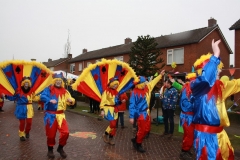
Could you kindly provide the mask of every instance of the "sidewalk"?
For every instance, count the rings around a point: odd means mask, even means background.
[[[240,124],[232,124],[228,127],[223,128],[225,129],[227,133],[230,133],[236,135],[240,135]],[[153,109],[151,113],[151,118],[154,119],[152,118],[157,118],[157,116],[162,116],[162,112],[161,108],[157,108],[159,109]],[[129,122],[129,114],[128,110],[127,110],[124,115],[124,124],[128,127],[132,127],[132,126]],[[89,105],[90,104],[83,102],[79,101],[78,100],[77,105],[82,106],[84,106],[88,107]],[[179,115],[175,115],[174,118],[174,120],[175,124],[179,124]],[[160,124],[155,124],[158,125],[162,125]]]

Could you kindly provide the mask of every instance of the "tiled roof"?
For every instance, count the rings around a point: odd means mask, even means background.
[[[216,25],[212,27],[206,27],[188,31],[178,33],[174,34],[157,37],[155,39],[158,44],[157,48],[163,48],[176,46],[189,44],[196,43],[197,43],[214,30],[214,29],[219,28],[218,25]],[[71,59],[69,62],[75,62],[85,60],[94,59],[112,56],[115,56],[128,53],[131,51],[131,47],[133,46],[133,42],[129,44],[124,44],[111,47],[88,52],[86,53],[80,54],[80,55],[76,57]]]
[[[61,58],[57,60],[53,60],[48,62],[43,62],[43,64],[47,67],[53,67],[57,66],[57,65],[62,63],[68,59],[69,58]]]
[[[229,30],[233,30],[240,29],[240,19],[232,25],[229,29]]]

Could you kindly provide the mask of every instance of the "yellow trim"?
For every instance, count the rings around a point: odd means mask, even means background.
[[[109,84],[110,89],[111,88],[115,85],[119,85],[119,81],[116,80],[112,82]]]
[[[23,85],[27,82],[29,85],[30,88],[32,85],[30,80],[28,79],[26,79],[21,82],[21,86],[25,86]]]
[[[144,85],[145,87],[145,82],[143,83],[137,84],[135,87],[139,89],[143,89]]]
[[[24,64],[23,73],[23,78],[25,76],[26,77],[30,77],[31,75],[32,70],[33,66],[30,64],[26,64],[25,66]]]
[[[232,146],[231,147],[231,143],[227,134],[225,130],[223,130],[223,131],[217,134],[218,140],[219,150],[220,148],[222,159],[224,159],[224,160],[229,158],[229,148],[232,149],[232,150],[234,154],[234,150]]]
[[[203,55],[198,59],[196,60],[194,64],[194,68],[195,68],[200,65],[205,61],[211,58],[212,54],[210,53]],[[222,69],[224,66],[222,62],[220,60],[220,64],[218,66],[219,69]],[[197,71],[200,72],[197,74],[201,75],[201,71]]]
[[[33,118],[34,114],[33,108],[32,104],[28,104],[27,107],[27,118]]]
[[[186,79],[190,79],[195,78],[197,77],[196,73],[189,73],[186,75]]]
[[[13,95],[15,92],[14,88],[12,86],[7,79],[7,78],[1,68],[0,71],[0,78],[1,76],[0,84],[4,87]]]
[[[21,136],[25,137],[25,131],[21,132],[19,129],[19,137],[23,137]]]

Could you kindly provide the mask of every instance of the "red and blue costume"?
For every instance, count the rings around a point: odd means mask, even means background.
[[[54,77],[53,84],[50,86],[44,89],[40,96],[41,101],[44,102],[44,114],[45,112],[44,119],[45,129],[47,138],[48,152],[49,159],[54,157],[53,152],[53,146],[56,144],[55,140],[57,129],[60,133],[58,151],[64,159],[66,155],[62,148],[66,145],[69,134],[68,124],[67,123],[64,112],[66,110],[66,106],[69,105],[73,105],[75,101],[71,96],[69,92],[64,88],[64,85],[62,79],[63,78],[62,74],[55,74]],[[61,81],[61,86],[57,87],[55,83],[57,82],[55,81]],[[54,100],[56,103],[51,102]],[[70,98],[71,102],[68,102]]]
[[[196,66],[196,70],[201,64],[202,68],[201,76],[198,76],[195,81],[191,81],[192,98],[194,106],[193,113],[194,111],[193,123],[195,123],[194,140],[194,146],[196,153],[196,159],[216,160],[222,159],[226,160],[230,160],[234,159],[233,149],[230,142],[226,132],[223,128],[230,125],[225,106],[225,99],[232,94],[239,92],[239,80],[224,82],[217,80],[218,69],[220,65],[220,61],[217,57],[209,55],[211,57],[202,61],[204,62]]]
[[[194,124],[192,123],[193,115],[193,105],[191,101],[190,100],[191,92],[190,83],[188,82],[183,86],[180,84],[176,82],[175,82],[171,85],[174,87],[178,90],[182,90],[180,100],[180,105],[182,112],[181,110],[180,117],[180,126],[182,126],[184,131],[183,139],[182,144],[182,153],[187,152],[191,153],[190,152],[190,148],[191,149],[193,145],[194,135]]]
[[[146,84],[146,80],[145,77],[141,76],[139,77],[139,81],[138,83],[133,90],[130,97],[129,106],[129,118],[132,119],[137,119],[138,131],[137,131],[135,139],[132,139],[133,144],[136,149],[141,152],[146,152],[142,149],[141,145],[144,138],[149,132],[150,131],[150,127],[151,121],[149,107],[151,97],[151,93],[154,87],[159,81],[162,77],[161,73],[160,75],[153,79],[153,80]]]
[[[34,61],[27,61],[11,60],[13,61],[8,61],[0,63],[0,92],[4,93],[7,99],[11,100],[16,102],[16,106],[15,115],[19,120],[20,123],[19,128],[19,136],[21,141],[25,141],[25,138],[29,138],[29,132],[31,129],[32,122],[32,118],[34,114],[33,110],[32,101],[38,101],[39,97],[35,96],[51,83],[52,78],[51,71],[42,64],[38,62]]]

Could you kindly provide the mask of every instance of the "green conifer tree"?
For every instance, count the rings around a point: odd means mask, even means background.
[[[155,38],[151,37],[149,35],[145,36],[138,36],[138,37],[137,41],[133,43],[133,47],[131,47],[131,53],[129,54],[130,58],[129,61],[130,66],[134,69],[137,75],[140,75],[148,77],[153,76],[154,76],[157,71],[158,73],[160,69],[165,65],[163,59],[161,58],[162,52],[161,53],[160,49],[156,48],[158,44],[156,43]]]

